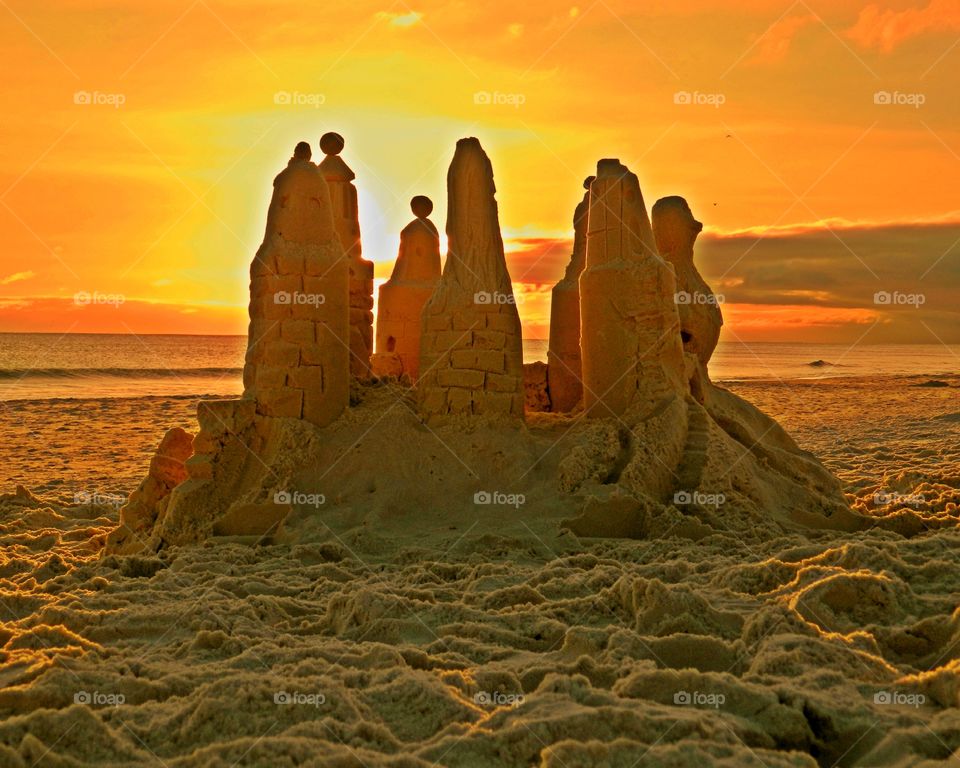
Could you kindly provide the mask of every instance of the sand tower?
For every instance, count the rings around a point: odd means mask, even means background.
[[[349,308],[351,334],[350,339],[350,374],[362,379],[368,378],[370,373],[369,361],[373,350],[373,262],[363,259],[362,254],[356,188],[353,183],[355,175],[340,156],[344,146],[344,138],[336,133],[328,132],[320,138],[320,147],[325,155],[318,167],[329,188],[335,226],[349,264],[350,303]]]
[[[432,294],[441,275],[441,262],[438,229],[428,217],[433,209],[433,202],[426,196],[416,196],[410,202],[415,218],[401,232],[398,256],[390,279],[379,288],[379,296],[376,335],[376,353],[373,359],[375,373],[390,373],[394,375],[408,375],[413,382],[417,379],[420,360],[421,313],[425,304]]]
[[[585,410],[589,416],[624,416],[629,410],[645,416],[662,400],[687,388],[677,308],[675,302],[676,283],[673,268],[659,257],[637,177],[616,159],[602,159],[598,164],[597,175],[590,187],[586,266],[580,277],[581,344]]]
[[[702,224],[694,218],[685,198],[672,196],[659,199],[652,209],[653,232],[660,255],[675,267],[677,282],[676,303],[679,311],[681,335],[685,354],[693,359],[694,374],[691,379],[691,388],[695,396],[701,397],[703,384],[708,378],[707,365],[717,345],[723,321],[718,299],[697,269],[693,260],[694,243],[702,228]]]
[[[551,410],[557,412],[570,412],[581,402],[583,393],[581,373],[579,277],[585,267],[587,226],[590,185],[595,177],[591,176],[584,180],[585,193],[582,200],[576,207],[573,218],[574,230],[573,252],[563,277],[552,289],[548,358],[548,382]]]
[[[334,225],[327,185],[308,155],[300,154],[274,179],[274,191],[268,212],[265,238],[252,263],[249,336],[244,373],[244,398],[256,400],[258,413],[267,416],[301,418],[323,427],[337,417],[349,402],[349,366],[348,265]]]
[[[448,253],[441,278],[423,311],[418,396],[420,411],[428,421],[454,414],[500,414],[523,418],[524,394],[520,321],[505,260],[491,163],[476,138],[459,139],[448,174],[448,216],[447,221]]]

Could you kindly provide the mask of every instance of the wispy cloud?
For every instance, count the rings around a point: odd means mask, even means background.
[[[779,20],[770,26],[757,42],[756,51],[748,63],[755,64],[769,64],[778,62],[786,58],[792,42],[799,31],[816,20],[815,16],[811,14],[800,14],[786,17]]]
[[[925,225],[908,224],[799,231],[791,234],[719,236],[706,234],[698,244],[697,262],[707,281],[725,296],[724,314],[738,335],[753,333],[751,315],[770,323],[773,338],[788,338],[787,327],[806,328],[802,340],[843,341],[856,332],[852,326],[876,320],[880,323],[871,342],[937,343],[937,339],[924,327],[924,323],[947,343],[960,343],[960,320],[954,298],[960,288],[960,262],[949,257],[960,248],[960,224]],[[883,299],[882,295],[921,296],[918,302]],[[773,327],[782,320],[784,335],[778,337]]]
[[[14,273],[0,279],[0,285],[8,285],[13,283],[31,279],[35,276],[35,272],[29,270]]]
[[[875,4],[869,5],[862,10],[856,23],[846,32],[849,38],[864,48],[876,48],[888,53],[906,41],[933,31],[944,32],[953,32],[960,31],[960,5],[954,0],[932,0],[924,7],[912,7],[901,10],[883,9]]]
[[[378,12],[376,15],[377,19],[386,19],[391,26],[402,27],[410,27],[419,23],[422,19],[422,13],[411,11],[407,13]]]

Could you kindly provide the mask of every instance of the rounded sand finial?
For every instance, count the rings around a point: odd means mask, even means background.
[[[337,155],[343,150],[345,143],[344,139],[340,134],[333,132],[328,132],[321,137],[319,145],[323,153],[327,155]]]
[[[583,188],[589,190],[591,184],[595,179],[597,177],[592,175],[585,178],[583,184]]]
[[[422,195],[417,195],[411,199],[411,209],[415,216],[422,219],[428,217],[433,210],[433,204],[429,197]]]

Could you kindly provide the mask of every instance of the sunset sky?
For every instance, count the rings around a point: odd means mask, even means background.
[[[248,267],[262,236],[273,176],[285,166],[294,144],[334,130],[347,138],[343,157],[357,174],[364,254],[388,278],[413,194],[426,194],[435,201],[434,221],[444,229],[446,172],[457,137],[477,135],[493,162],[508,259],[527,338],[546,337],[550,291],[570,256],[573,210],[583,194],[582,182],[601,157],[618,157],[639,176],[648,208],[662,195],[683,194],[705,227],[696,257],[707,280],[723,297],[727,340],[960,343],[960,1],[740,0],[529,2],[288,2],[284,0],[48,0],[0,0],[4,117],[0,127],[0,331],[246,333]],[[73,295],[83,290],[105,303],[77,305]],[[878,291],[909,303],[877,304]]]

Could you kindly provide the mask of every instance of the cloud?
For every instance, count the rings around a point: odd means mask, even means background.
[[[0,297],[0,315],[7,310],[19,310],[33,307],[34,301],[30,299],[4,297]]]
[[[780,340],[839,341],[856,340],[857,327],[871,321],[880,324],[871,334],[871,342],[924,343],[960,343],[960,313],[954,301],[960,287],[960,223],[931,224],[914,223],[851,227],[830,231],[822,228],[777,235],[737,234],[729,237],[706,233],[698,243],[697,262],[708,283],[725,296],[724,312],[735,334],[759,332],[766,323],[775,337],[777,323],[781,323]],[[876,293],[896,294],[902,297],[923,296],[921,304],[877,301]],[[792,335],[803,330],[803,338]]]
[[[799,222],[774,225],[762,225],[730,229],[707,228],[703,237],[734,237],[738,236],[769,237],[795,236],[828,232],[829,231],[840,232],[844,230],[866,231],[887,228],[901,229],[960,225],[960,210],[945,212],[937,215],[897,220],[852,220],[839,217],[823,218],[815,221]]]
[[[510,271],[513,280],[535,284],[546,283],[553,284],[562,276],[572,252],[572,238],[528,237],[509,239],[505,242],[506,257]]]
[[[0,297],[0,332],[35,333],[156,333],[158,328],[167,333],[245,334],[247,324],[245,307],[203,306],[146,301],[133,298],[126,298],[122,304],[103,303],[77,304],[73,297],[30,296],[26,297]]]
[[[410,27],[419,23],[422,19],[422,14],[417,12],[410,11],[410,12],[401,14],[388,12],[379,12],[375,15],[377,19],[388,19],[391,26],[404,27]]]
[[[864,326],[869,326],[881,320],[881,314],[876,309],[846,308],[812,308],[805,305],[724,304],[723,309],[725,328],[732,340],[759,340],[764,336],[770,336],[776,340],[785,340],[794,333],[805,334],[809,340],[812,333],[818,334],[821,341],[830,340],[830,334],[847,330],[858,325],[862,334]]]
[[[848,37],[863,48],[877,48],[886,53],[890,53],[903,42],[933,31],[941,32],[960,31],[960,5],[954,0],[931,0],[927,6],[907,8],[903,10],[882,9],[876,4],[870,5],[861,10],[858,20],[846,33]]]
[[[769,64],[778,62],[784,59],[789,52],[790,46],[794,38],[799,31],[817,19],[813,14],[804,14],[791,16],[781,19],[770,26],[755,43],[757,50],[749,63],[756,64]]]
[[[29,270],[14,273],[0,279],[0,285],[8,285],[13,283],[30,279],[35,276],[35,272]]]

